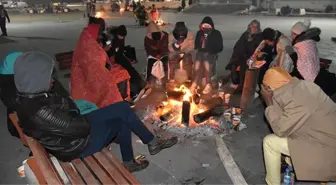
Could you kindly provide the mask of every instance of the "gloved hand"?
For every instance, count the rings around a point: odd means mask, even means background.
[[[231,76],[231,82],[236,85],[239,84],[239,74],[236,70],[236,66],[233,66],[232,68],[230,78]]]
[[[285,49],[286,52],[290,55],[294,53],[295,51],[293,47],[291,46],[286,46]]]

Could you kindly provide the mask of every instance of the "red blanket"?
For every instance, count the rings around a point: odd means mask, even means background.
[[[95,104],[101,108],[123,100],[116,84],[122,81],[128,80],[130,77],[127,71],[119,65],[111,63],[111,62],[106,53],[97,41],[99,25],[90,25],[84,29],[80,37],[73,55],[73,60],[71,70],[71,95],[74,100],[86,100]],[[112,66],[110,71],[106,67],[106,62]]]

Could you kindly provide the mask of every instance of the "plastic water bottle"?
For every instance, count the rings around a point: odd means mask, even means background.
[[[286,168],[284,178],[283,176],[284,180],[283,178],[284,185],[291,185],[291,179],[292,181],[291,174],[291,169],[290,168]]]

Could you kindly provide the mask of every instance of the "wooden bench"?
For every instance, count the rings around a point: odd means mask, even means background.
[[[63,162],[59,161],[60,164],[71,184],[77,185],[90,184],[141,184],[121,163],[111,152],[105,148],[100,152],[98,152],[91,156],[87,157],[83,159],[76,159],[70,162]],[[22,142],[26,144],[31,150],[33,154],[33,158],[30,158],[29,161],[32,165],[32,169],[39,183],[42,184],[59,185],[64,183],[52,162],[49,155],[44,148],[39,142],[32,138],[25,135],[19,125],[18,120],[16,113],[12,113],[14,114],[10,114],[10,118],[17,129],[21,138]]]

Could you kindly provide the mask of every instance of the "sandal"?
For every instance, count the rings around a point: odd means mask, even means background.
[[[130,162],[124,163],[124,165],[128,171],[132,173],[135,172],[143,170],[149,166],[149,161],[144,158],[145,157],[136,157],[136,159],[134,159]]]

